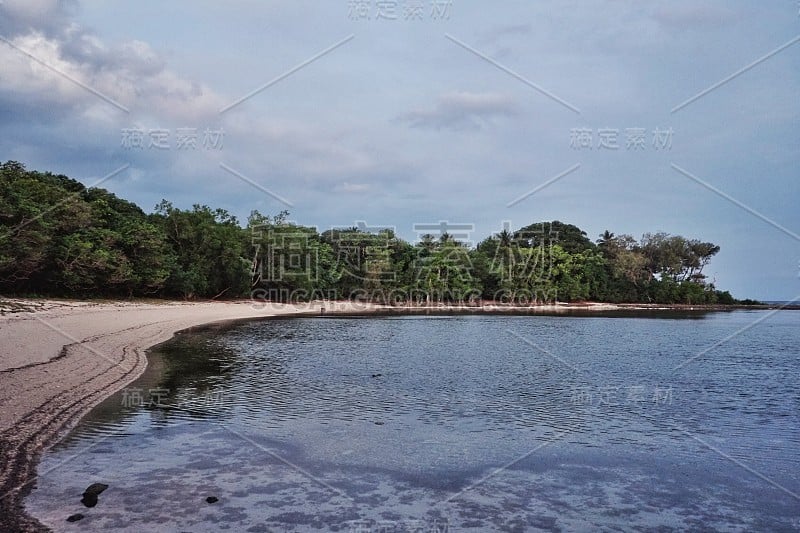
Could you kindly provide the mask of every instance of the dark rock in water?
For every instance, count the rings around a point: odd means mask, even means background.
[[[93,496],[98,496],[108,488],[108,484],[98,483],[94,483],[87,487],[82,495],[86,496],[90,495]]]
[[[96,506],[98,502],[98,497],[95,495],[84,495],[81,500],[81,502],[85,507],[89,507],[90,508]]]
[[[376,374],[372,374],[372,378],[375,378],[382,377],[382,374],[378,373]]]
[[[80,513],[76,513],[76,514],[71,515],[67,518],[67,522],[75,522],[80,520],[84,518],[84,515]]]
[[[108,488],[108,484],[98,483],[92,483],[84,492],[81,501],[86,507],[93,507],[97,505],[98,501],[98,496]]]
[[[205,501],[210,504],[211,504],[215,503],[219,501],[217,497],[212,496],[208,496]]]
[[[374,421],[375,425],[384,425],[384,422],[380,421]]]

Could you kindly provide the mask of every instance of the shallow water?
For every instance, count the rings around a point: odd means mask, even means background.
[[[800,520],[800,312],[739,312],[660,317],[499,317],[489,316],[282,319],[240,324],[226,331],[184,334],[159,348],[143,378],[97,407],[64,441],[43,456],[37,486],[25,503],[32,514],[56,530],[283,531],[608,530],[799,530]],[[109,484],[95,508],[80,505],[81,492],[94,481]],[[80,511],[86,518],[67,524],[67,516]],[[765,320],[722,343],[728,337],[760,319]]]

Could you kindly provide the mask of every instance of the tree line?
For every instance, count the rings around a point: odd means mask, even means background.
[[[0,294],[87,297],[229,298],[251,297],[268,300],[361,299],[387,303],[415,303],[497,301],[515,304],[580,301],[707,304],[737,304],[728,291],[719,291],[702,271],[721,248],[713,243],[664,233],[647,233],[639,239],[606,231],[593,242],[579,227],[558,221],[537,222],[513,231],[508,227],[471,248],[448,234],[425,235],[415,244],[403,240],[390,228],[352,227],[322,231],[290,222],[286,211],[270,216],[253,211],[244,225],[225,210],[199,205],[180,210],[164,199],[151,214],[101,188],[88,188],[66,176],[27,170],[19,162],[9,161],[0,166]]]

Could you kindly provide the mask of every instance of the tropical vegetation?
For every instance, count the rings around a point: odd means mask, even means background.
[[[287,211],[270,216],[253,211],[244,225],[228,212],[201,204],[183,210],[164,200],[151,213],[101,188],[89,188],[63,175],[27,170],[21,163],[10,161],[0,165],[0,294],[94,297],[227,298],[251,297],[271,300],[360,299],[392,303],[474,302],[490,300],[511,303],[532,303],[585,301],[708,304],[736,304],[729,292],[717,290],[703,271],[721,248],[710,242],[660,232],[645,234],[639,239],[606,231],[593,241],[579,227],[558,221],[537,222],[514,230],[506,229],[471,248],[448,234],[426,235],[414,244],[399,238],[392,229],[344,228],[323,231],[289,222]]]

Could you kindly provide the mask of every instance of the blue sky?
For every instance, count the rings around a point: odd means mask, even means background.
[[[639,237],[645,232],[663,231],[713,241],[722,248],[706,273],[737,296],[786,301],[800,295],[800,143],[797,136],[800,123],[800,7],[795,0],[765,2],[592,0],[491,3],[461,0],[440,3],[436,12],[430,1],[363,2],[365,18],[351,1],[120,2],[35,0],[3,0],[0,9],[0,109],[0,160],[17,159],[30,168],[64,173],[89,185],[124,167],[100,185],[149,210],[164,197],[183,208],[199,202],[228,209],[243,220],[253,208],[269,215],[288,208],[293,220],[323,229],[356,224],[394,226],[405,239],[415,240],[414,224],[446,222],[474,225],[473,242],[501,229],[505,220],[514,228],[537,221],[557,219],[578,225],[593,238],[606,229]],[[147,145],[152,137],[166,134],[159,147],[128,148],[123,142],[140,133]],[[206,129],[213,134],[223,131],[222,144],[202,141]],[[224,112],[219,111],[277,79],[274,83]],[[195,133],[196,148],[179,145]]]

